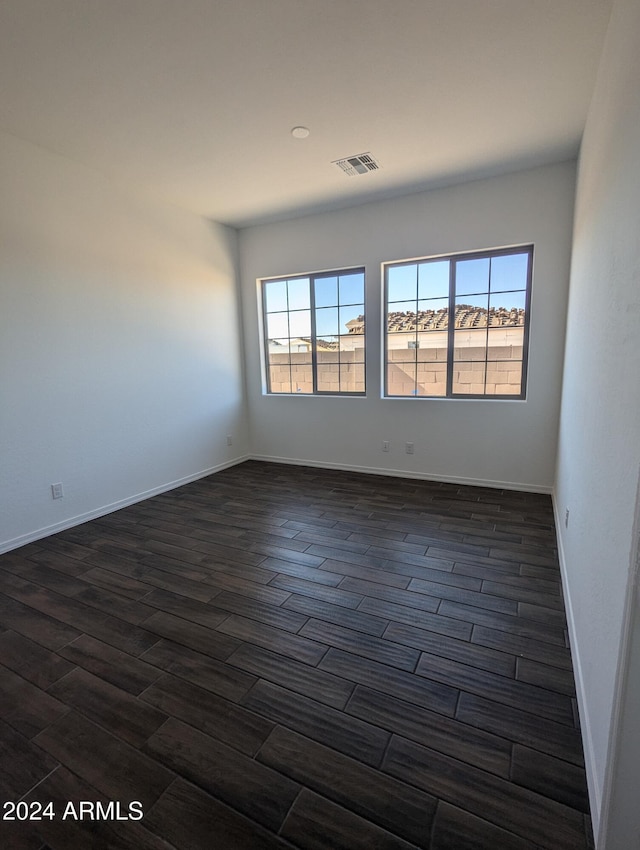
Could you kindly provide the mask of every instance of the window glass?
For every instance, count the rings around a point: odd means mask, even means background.
[[[531,282],[533,248],[526,247],[389,264],[385,266],[386,303],[385,356],[385,396],[505,398],[525,398],[527,364],[528,310]],[[453,300],[454,314],[450,316],[449,306]]]
[[[265,341],[265,360],[267,368],[267,392],[279,394],[365,394],[365,326],[364,271],[360,269],[266,281],[262,282]]]
[[[316,308],[331,306],[338,304],[338,282],[337,277],[320,277],[315,280],[314,289],[315,287],[315,304]]]
[[[417,300],[417,264],[402,265],[394,266],[388,268],[388,279],[387,283],[388,301],[393,302],[408,300],[412,299]]]
[[[345,274],[340,276],[339,281],[339,302],[341,305],[360,304],[364,302],[364,273],[358,273],[356,274]]]
[[[418,296],[420,299],[429,298],[443,298],[448,299],[449,289],[450,263],[447,259],[446,261],[433,261],[419,264],[418,269]]]

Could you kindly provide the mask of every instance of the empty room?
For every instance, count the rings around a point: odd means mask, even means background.
[[[640,850],[640,332],[640,4],[635,0],[51,0],[2,0],[0,21],[0,845],[11,850],[269,850]]]

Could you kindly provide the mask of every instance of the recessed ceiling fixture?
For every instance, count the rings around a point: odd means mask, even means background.
[[[291,133],[292,136],[297,139],[303,139],[307,138],[310,134],[310,130],[303,126],[296,126],[292,128]]]
[[[347,175],[352,176],[366,174],[381,168],[380,163],[374,158],[370,152],[365,153],[333,161],[332,164],[335,164],[344,171]]]

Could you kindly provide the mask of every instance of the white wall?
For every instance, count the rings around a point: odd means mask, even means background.
[[[635,0],[616,0],[581,150],[575,217],[574,238],[555,503],[559,519],[570,509],[569,526],[558,521],[569,616],[573,626],[572,645],[577,675],[594,822],[601,850],[627,850],[640,847],[640,706],[632,700],[640,691],[640,669],[638,601],[633,593],[638,485],[640,460],[640,4]]]
[[[169,207],[161,208],[115,186],[100,175],[3,134],[0,138],[0,489],[0,552],[73,521],[229,462],[248,452],[237,294],[237,233]],[[50,483],[63,482],[65,498],[52,501]],[[226,434],[234,434],[233,448],[226,446]]]
[[[568,280],[574,185],[574,164],[566,163],[444,189],[243,230],[239,238],[244,307],[248,395],[254,454],[261,457],[352,468],[548,491],[553,483]],[[529,243],[535,244],[528,396],[526,402],[469,400],[381,399],[381,262],[451,252]],[[256,278],[356,265],[366,266],[367,323],[367,398],[269,397],[262,393]],[[415,442],[415,455],[404,454],[405,441]],[[381,440],[391,440],[391,453],[381,453]]]

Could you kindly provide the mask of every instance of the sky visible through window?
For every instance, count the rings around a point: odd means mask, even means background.
[[[347,324],[363,314],[364,298],[364,276],[363,272],[315,278],[313,293],[315,303],[316,335],[320,337],[335,337],[349,332]],[[285,280],[265,282],[265,300],[268,319],[268,338],[275,339],[290,337],[308,337],[311,333],[311,293],[309,277]]]
[[[528,253],[514,253],[490,258],[486,257],[456,261],[456,276],[455,285],[456,303],[488,309],[497,307],[525,309],[525,302],[528,262]],[[388,267],[388,301],[396,312],[413,312],[417,309],[443,309],[449,306],[450,259],[426,261]]]

